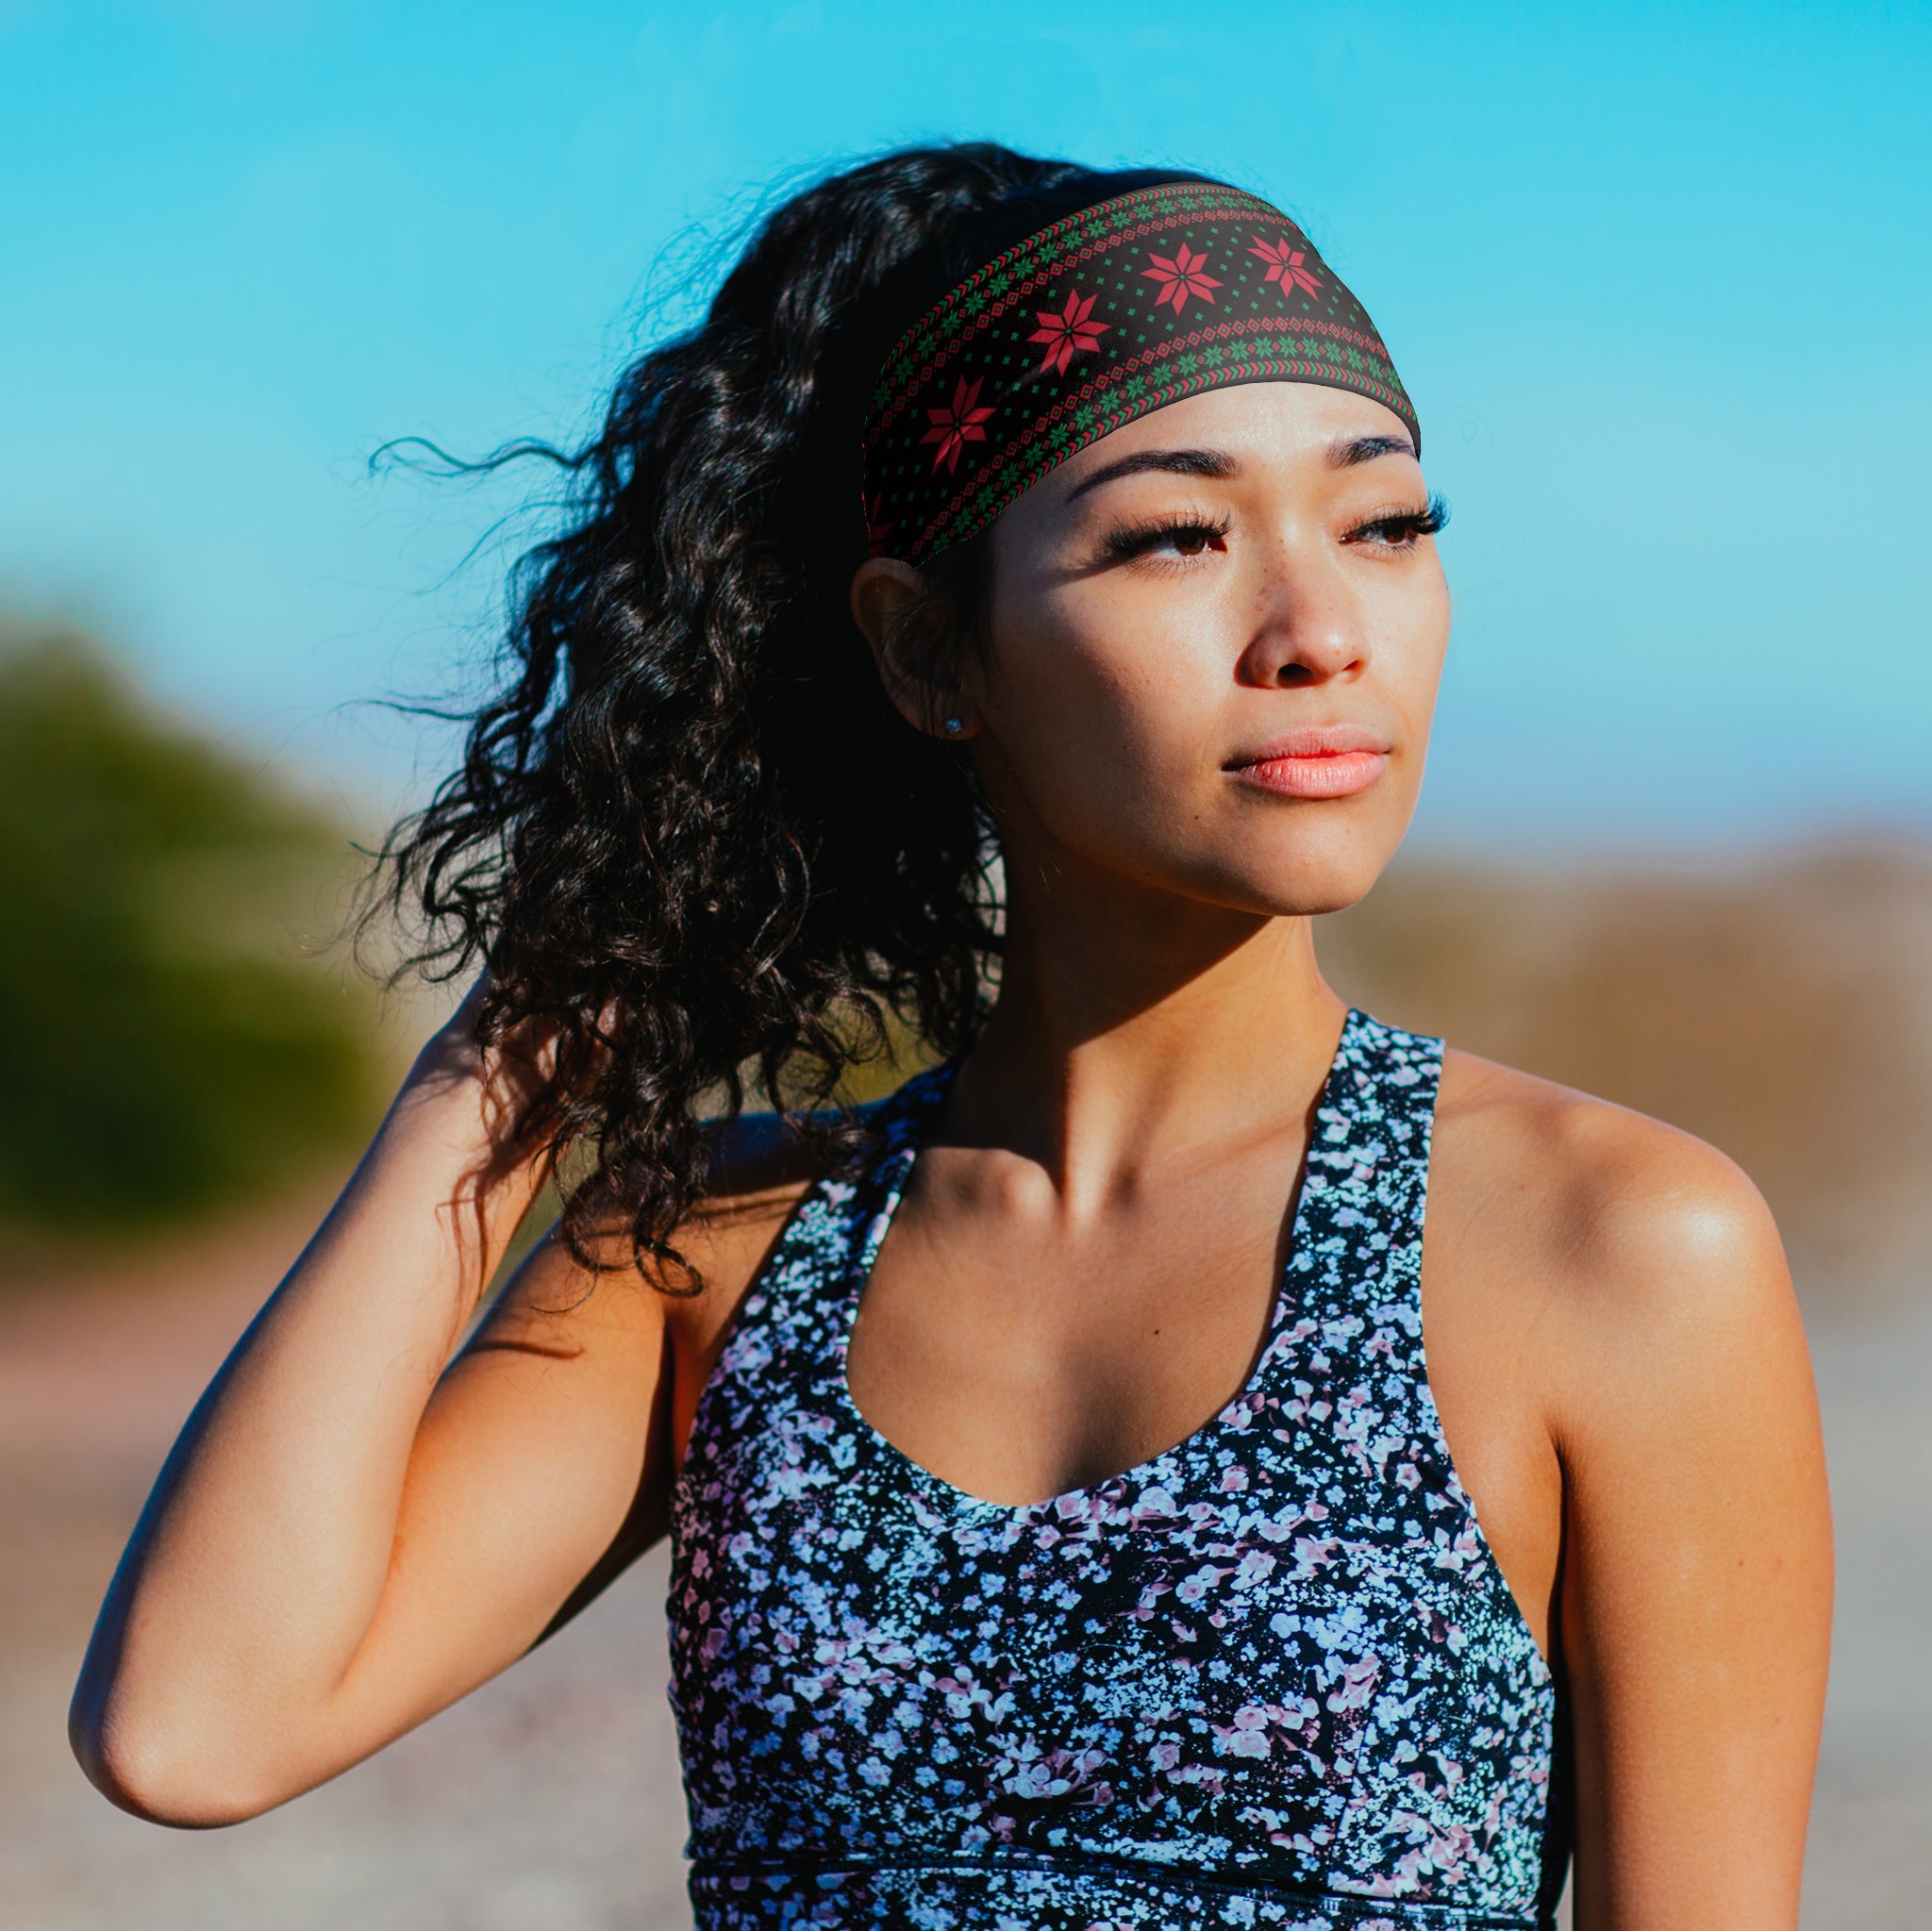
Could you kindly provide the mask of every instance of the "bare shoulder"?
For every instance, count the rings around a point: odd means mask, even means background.
[[[673,1240],[687,1268],[637,1263],[626,1214],[615,1207],[593,1211],[589,1244],[597,1267],[594,1275],[573,1257],[553,1226],[498,1303],[494,1321],[536,1328],[552,1327],[566,1315],[576,1329],[590,1323],[702,1335],[721,1327],[816,1171],[810,1146],[774,1114],[759,1112],[712,1124],[706,1131],[712,1154],[711,1180],[705,1195],[681,1223]]]
[[[678,1244],[703,1283],[706,1298],[735,1302],[808,1188],[819,1176],[820,1157],[813,1146],[774,1113],[759,1111],[715,1124],[708,1130],[712,1153],[712,1177],[706,1195],[679,1232]]]
[[[1789,1342],[1800,1330],[1776,1226],[1757,1189],[1727,1156],[1688,1133],[1622,1107],[1458,1051],[1446,1057],[1438,1118],[1429,1231],[1452,1267],[1477,1269],[1510,1293],[1518,1314],[1532,1323],[1555,1388],[1588,1389],[1606,1399],[1623,1379],[1661,1390],[1676,1371],[1707,1378],[1715,1357]]]
[[[1547,1644],[1571,1692],[1576,1923],[1794,1923],[1806,1810],[1822,1715],[1830,1616],[1831,1536],[1822,1436],[1802,1325],[1773,1219],[1751,1181],[1717,1149],[1652,1118],[1465,1054],[1449,1054],[1440,1094],[1424,1246],[1424,1321],[1440,1319],[1442,1417],[1502,1563],[1533,1612],[1550,1606]]]

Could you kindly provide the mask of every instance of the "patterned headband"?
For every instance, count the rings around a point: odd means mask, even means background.
[[[1115,195],[1055,221],[980,266],[923,315],[889,354],[870,402],[863,441],[863,504],[871,553],[918,563],[983,529],[1008,504],[1074,452],[1149,411],[1207,390],[1262,380],[1306,381],[1351,391],[1383,403],[1404,421],[1420,450],[1419,422],[1373,323],[1298,227],[1266,201],[1229,186],[1182,178]]]

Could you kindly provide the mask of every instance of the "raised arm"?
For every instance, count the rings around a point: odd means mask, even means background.
[[[342,1197],[224,1363],[171,1452],[111,1584],[73,1699],[71,1739],[90,1778],[118,1805],[160,1823],[208,1826],[257,1814],[335,1774],[508,1666],[577,1599],[614,1547],[646,1538],[666,1480],[663,1415],[668,1344],[663,1298],[630,1271],[586,1279],[556,1242],[541,1243],[458,1360],[450,1357],[502,1253],[543,1179],[541,1161],[505,1150],[506,1120],[521,1068],[475,1047],[467,1007],[425,1048]]]

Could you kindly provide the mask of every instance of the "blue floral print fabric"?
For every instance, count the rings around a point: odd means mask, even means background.
[[[869,1425],[850,1397],[844,1357],[858,1301],[952,1068],[922,1074],[879,1108],[877,1157],[808,1190],[749,1292],[701,1402],[673,1501],[672,1685],[691,1819],[691,1892],[699,1931],[908,1926],[929,1931],[1187,1931],[1210,1925],[1329,1931],[1549,1925],[1566,1857],[1553,1779],[1557,1689],[1489,1549],[1446,1450],[1424,1370],[1419,1291],[1423,1220],[1441,1043],[1350,1012],[1320,1103],[1272,1322],[1248,1383],[1214,1418],[1176,1446],[1101,1484],[1019,1507],[976,1499],[914,1463]]]

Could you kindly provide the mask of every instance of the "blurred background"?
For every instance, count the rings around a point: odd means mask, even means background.
[[[28,1931],[242,1926],[659,1931],[684,1923],[676,1766],[662,1694],[661,1552],[526,1663],[331,1787],[237,1830],[174,1835],[121,1816],[90,1790],[64,1749],[64,1704],[112,1560],[194,1395],[312,1228],[439,1004],[376,993],[339,943],[357,853],[441,772],[451,734],[405,704],[475,688],[500,622],[503,570],[548,515],[528,474],[454,485],[368,460],[386,439],[420,434],[471,456],[516,435],[575,435],[637,346],[701,308],[745,222],[813,174],[904,140],[986,136],[1104,165],[1179,162],[1257,188],[1292,211],[1376,316],[1422,412],[1430,476],[1456,509],[1444,545],[1458,617],[1428,786],[1407,854],[1376,893],[1321,934],[1330,977],[1375,1012],[1677,1122],[1738,1157],[1772,1199],[1791,1250],[1820,1375],[1840,1528],[1840,1629],[1806,1900],[1807,1931],[1918,1925],[1932,1863],[1932,582],[1927,576],[1932,16],[1917,5],[1371,8],[1347,4],[766,5],[375,6],[295,0],[0,1],[0,1898]]]

